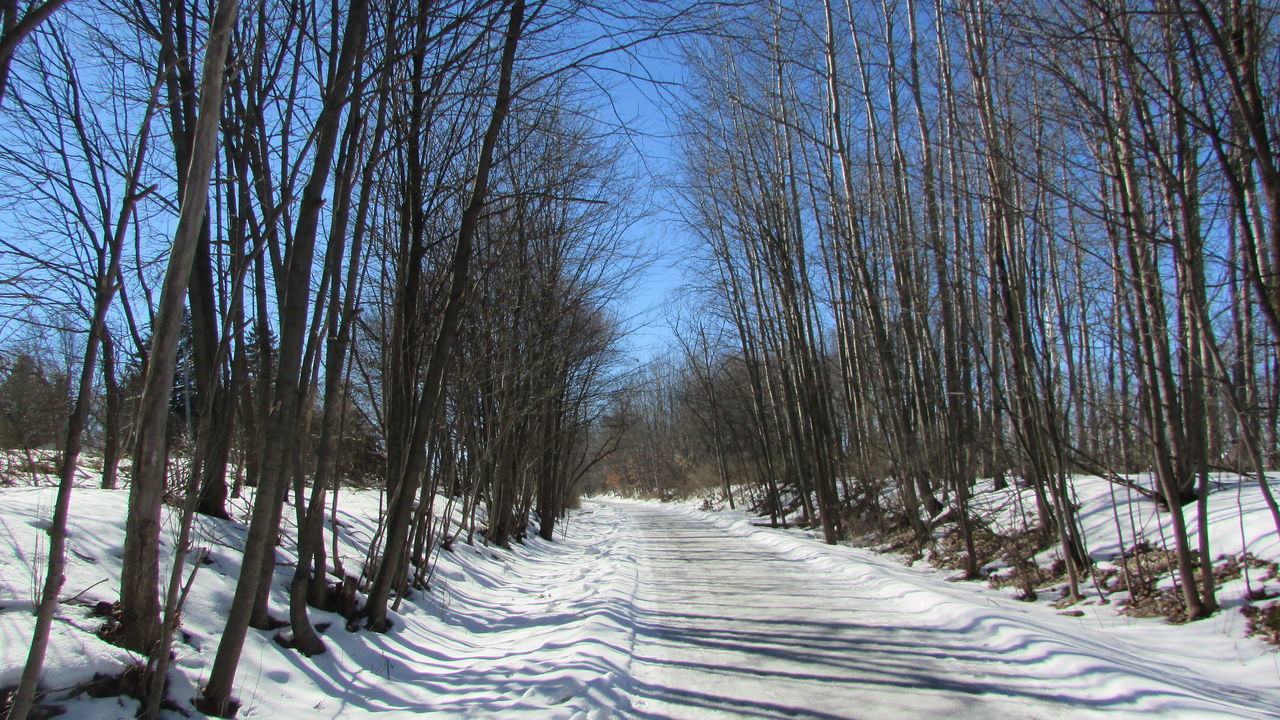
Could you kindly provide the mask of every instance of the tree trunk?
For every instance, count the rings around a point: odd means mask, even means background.
[[[167,463],[166,430],[177,348],[189,275],[207,205],[209,180],[217,147],[216,136],[219,122],[225,57],[238,6],[237,0],[220,0],[211,27],[202,74],[199,116],[194,134],[194,149],[185,179],[178,224],[152,329],[153,333],[138,420],[138,436],[125,537],[120,591],[123,644],[136,652],[149,653],[160,635],[159,600],[158,596],[160,511]]]

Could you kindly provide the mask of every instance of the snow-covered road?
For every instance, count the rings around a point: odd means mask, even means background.
[[[420,717],[513,720],[588,720],[684,718],[1008,719],[1017,718],[1280,718],[1280,668],[1276,654],[1241,636],[1241,615],[1232,609],[1185,627],[1119,617],[1109,608],[1082,605],[1083,617],[1063,617],[1047,605],[1021,603],[974,583],[950,583],[936,570],[911,568],[862,549],[825,546],[803,533],[756,527],[744,513],[702,513],[688,507],[595,499],[567,518],[552,543],[533,536],[507,550],[459,541],[439,555],[430,590],[406,599],[387,634],[345,630],[343,617],[313,610],[312,618],[326,626],[327,653],[307,659],[274,643],[270,633],[250,633],[235,688],[243,719],[407,720]],[[80,488],[71,522],[67,589],[88,604],[64,604],[55,628],[44,680],[49,688],[71,688],[98,673],[117,673],[136,658],[92,634],[99,621],[88,614],[95,602],[110,600],[117,579],[127,492]],[[0,520],[0,687],[16,682],[30,638],[29,579],[37,576],[43,523],[54,492],[50,487],[6,490]],[[200,574],[187,605],[169,697],[184,705],[207,676],[238,567],[243,525],[205,518],[198,534],[213,560]],[[342,513],[341,553],[354,565],[362,555],[356,541],[373,536],[381,500],[377,492],[347,492]],[[81,695],[57,699],[68,717],[99,720],[133,717],[135,700]],[[291,568],[286,550],[277,573],[272,605],[282,609]]]
[[[811,540],[677,507],[625,502],[598,502],[591,506],[592,521],[612,526],[639,559],[629,686],[631,714],[644,718],[1070,718],[1151,716],[1198,718],[1225,717],[1280,717],[1276,693],[1235,686],[1228,662],[1222,677],[1210,678],[1168,656],[1167,647],[1145,647],[1045,609],[993,598],[852,548],[825,548]]]

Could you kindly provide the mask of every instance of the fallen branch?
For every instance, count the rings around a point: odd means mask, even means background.
[[[1158,503],[1163,503],[1164,501],[1160,494],[1134,481],[1099,466],[1074,447],[1068,447],[1073,456],[1072,461],[1088,473],[1102,478],[1113,484],[1128,488]]]

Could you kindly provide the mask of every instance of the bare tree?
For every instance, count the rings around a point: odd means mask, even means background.
[[[3,0],[0,4],[0,104],[4,101],[13,58],[20,44],[53,14],[57,10],[66,4],[67,0],[48,0],[30,3],[19,17],[19,8],[20,0]]]
[[[104,132],[96,112],[85,105],[77,63],[71,51],[56,32],[49,35],[47,47],[38,48],[40,68],[52,71],[42,86],[51,94],[45,107],[52,117],[35,117],[36,98],[19,98],[19,106],[30,108],[27,119],[54,129],[64,144],[54,150],[62,151],[66,174],[55,180],[65,227],[76,228],[87,246],[88,266],[83,280],[91,291],[92,303],[73,407],[65,419],[61,458],[58,463],[59,485],[49,529],[50,542],[44,585],[36,612],[36,623],[26,664],[8,716],[24,720],[32,706],[64,577],[67,524],[76,472],[94,400],[98,354],[108,336],[108,315],[117,292],[124,250],[139,200],[151,190],[141,184],[150,139],[151,119],[157,105],[154,89],[141,115],[122,167],[114,164],[109,151],[98,143]],[[87,166],[89,183],[76,176],[72,158]],[[117,180],[123,183],[119,200],[113,200],[110,185]],[[80,197],[83,190],[91,191],[92,200]],[[123,177],[112,178],[115,167]],[[7,72],[7,61],[0,73]]]

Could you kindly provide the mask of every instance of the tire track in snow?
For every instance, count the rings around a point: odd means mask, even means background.
[[[813,718],[819,720],[870,718],[1121,718],[1144,714],[1182,718],[1280,717],[1277,701],[1247,689],[1203,681],[1139,647],[1127,646],[1058,616],[1036,617],[1022,610],[998,607],[966,588],[929,578],[881,559],[857,556],[858,550],[826,547],[814,541],[673,507],[610,501],[610,506],[628,514],[643,537],[631,687],[633,709],[626,715],[642,718]]]

